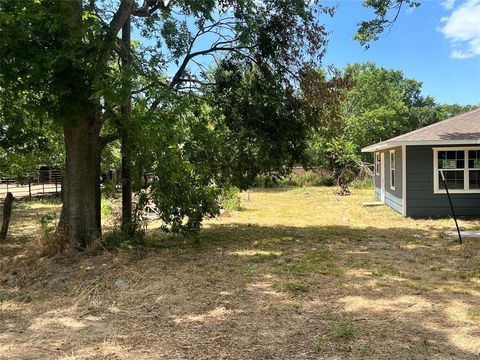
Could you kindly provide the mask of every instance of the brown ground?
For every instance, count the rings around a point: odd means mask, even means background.
[[[358,190],[351,197],[338,197],[329,187],[270,191],[255,191],[243,202],[245,209],[208,222],[197,240],[163,236],[153,229],[149,234],[153,248],[95,255],[63,255],[52,258],[37,258],[32,250],[40,215],[58,210],[58,205],[37,204],[17,206],[8,243],[0,245],[0,358],[19,359],[360,359],[480,359],[480,240],[467,240],[466,245],[458,245],[443,233],[452,229],[452,220],[406,220],[387,207],[361,208],[361,202],[370,200],[371,191]],[[466,229],[480,228],[480,221],[462,221],[461,226]]]

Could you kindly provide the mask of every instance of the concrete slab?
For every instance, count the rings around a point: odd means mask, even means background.
[[[460,231],[462,238],[480,238],[480,230],[469,230],[467,231]],[[452,237],[458,237],[458,232],[456,231],[450,231],[446,233]]]

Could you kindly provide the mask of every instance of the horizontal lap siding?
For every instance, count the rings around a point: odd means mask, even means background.
[[[395,210],[400,213],[402,213],[403,208],[402,199],[395,196],[387,191],[386,193],[385,202],[386,204]]]
[[[402,172],[403,167],[402,160],[402,147],[397,147],[382,151],[384,154],[385,163],[383,164],[385,167],[385,203],[396,211],[402,214],[403,206],[402,199],[403,195]],[[395,160],[396,164],[395,173],[395,190],[390,189],[390,150],[395,150]],[[382,198],[381,197],[381,183],[380,176],[375,176],[375,194],[378,199]]]
[[[407,216],[418,217],[442,217],[452,215],[447,195],[445,194],[434,194],[433,189],[433,146],[407,146]],[[452,201],[455,211],[458,216],[476,216],[480,215],[480,194],[451,194]]]
[[[380,200],[381,200],[381,182],[380,169],[378,169],[378,174],[380,175],[377,175],[377,170],[374,166],[374,191],[375,197]],[[376,153],[374,153],[374,164],[376,164]]]

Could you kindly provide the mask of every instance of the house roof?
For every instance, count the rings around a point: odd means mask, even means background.
[[[372,152],[402,145],[453,145],[480,144],[480,108],[445,120],[433,124],[410,132],[363,148],[361,152]]]

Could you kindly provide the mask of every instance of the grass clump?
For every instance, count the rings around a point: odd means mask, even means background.
[[[279,282],[277,283],[277,287],[284,291],[288,292],[295,295],[299,295],[300,294],[309,292],[309,287],[301,283],[297,282],[289,281],[285,281],[287,282]]]
[[[467,317],[471,320],[480,320],[480,308],[469,308],[467,312]]]
[[[39,236],[36,237],[37,247],[42,255],[47,256],[54,256],[61,252],[65,248],[66,240],[62,234],[57,230],[57,226],[58,220],[56,213],[49,213],[42,216],[40,220],[40,229]]]
[[[322,336],[318,338],[315,345],[315,352],[317,352],[318,353],[323,351],[325,347],[326,343],[326,341],[325,337]]]
[[[374,182],[372,178],[368,177],[369,178],[361,179],[356,179],[352,181],[349,185],[351,188],[356,189],[372,189],[374,186]]]
[[[279,256],[278,254],[274,253],[258,253],[260,254],[256,254],[249,259],[249,262],[254,263],[262,263],[270,261],[278,258]]]
[[[337,340],[342,339],[346,340],[350,340],[354,339],[357,335],[357,331],[355,327],[351,321],[347,321],[349,322],[339,323],[341,324],[335,324],[332,328],[331,333],[333,338]]]

